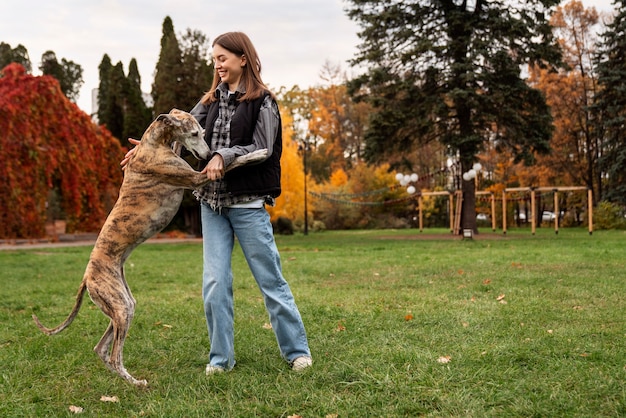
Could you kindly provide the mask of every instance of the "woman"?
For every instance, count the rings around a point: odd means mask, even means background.
[[[301,370],[313,365],[303,323],[290,289],[282,274],[279,254],[275,243],[271,224],[265,205],[272,205],[281,192],[280,177],[280,160],[282,148],[281,120],[275,98],[261,80],[261,64],[256,51],[248,36],[240,32],[230,32],[219,36],[213,41],[214,79],[210,90],[190,112],[206,130],[205,138],[213,154],[202,170],[212,182],[194,193],[201,203],[201,217],[203,237],[203,301],[211,347],[206,375],[231,370],[235,364],[234,339],[234,316],[231,260],[235,236],[239,242],[252,273],[261,291],[282,356],[294,370]],[[225,168],[237,157],[258,149],[268,149],[268,158],[263,162],[235,169],[225,175]]]

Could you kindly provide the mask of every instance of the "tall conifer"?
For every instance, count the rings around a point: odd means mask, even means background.
[[[600,199],[626,205],[626,126],[624,122],[626,118],[626,74],[626,38],[624,34],[626,30],[626,8],[623,0],[617,0],[613,3],[617,13],[612,23],[607,26],[607,30],[602,35],[602,40],[596,66],[600,90],[595,99],[594,110],[596,131],[598,136],[603,138],[603,145],[599,161],[605,180],[604,196]]]

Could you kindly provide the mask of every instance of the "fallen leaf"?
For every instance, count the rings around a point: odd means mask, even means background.
[[[490,279],[486,279],[482,281],[483,285],[488,285],[492,282],[491,281]]]
[[[461,275],[465,272],[461,269],[459,269],[458,272],[459,275]]]
[[[442,356],[438,358],[437,361],[438,362],[442,364],[446,364],[450,362],[451,360],[451,356]]]
[[[162,327],[165,328],[171,329],[172,327],[172,325],[167,324],[163,324]]]
[[[469,327],[469,323],[467,322],[462,322],[462,326],[465,328]]]
[[[505,298],[505,294],[501,294],[495,299],[498,301],[500,301],[504,299]]]
[[[583,357],[587,357],[591,354],[585,353],[581,353],[580,356]]]
[[[287,417],[289,418],[302,418],[302,416],[295,414],[297,415],[291,415]]]
[[[83,412],[83,408],[78,406],[70,405],[69,408],[70,413],[79,414]]]
[[[294,255],[294,257],[290,257],[289,256],[288,261],[295,261],[297,259]]]
[[[103,395],[102,397],[101,395],[100,401],[105,402],[112,402],[114,403],[119,402],[119,398],[116,396],[109,396]]]
[[[339,322],[337,327],[336,330],[337,332],[341,332],[346,330],[346,327],[340,322]]]
[[[272,329],[272,325],[268,323],[264,323],[262,327],[264,329],[270,330]]]
[[[554,330],[550,329],[546,331],[550,334],[554,333],[553,332],[553,331]]]
[[[338,418],[338,414],[328,414],[324,417],[327,418]]]
[[[404,319],[406,320],[404,321],[409,321],[413,319],[414,318],[412,314],[407,314],[408,315],[405,315]]]

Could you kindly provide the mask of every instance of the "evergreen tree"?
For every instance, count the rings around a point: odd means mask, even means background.
[[[180,100],[182,89],[185,85],[181,72],[182,53],[174,31],[173,22],[168,15],[164,20],[162,28],[161,47],[159,58],[156,67],[154,82],[152,86],[152,95],[154,102],[154,114],[168,113],[173,108],[181,108],[181,110],[190,110],[188,109],[183,109]]]
[[[152,86],[152,96],[154,100],[154,114],[167,113],[173,108],[189,111],[210,87],[212,81],[213,71],[208,52],[210,46],[207,37],[199,31],[193,31],[189,29],[183,35],[180,44],[175,34],[172,19],[168,16],[163,21],[160,56],[156,66],[154,82]],[[173,221],[171,227],[189,231],[196,234],[201,234],[197,200],[187,191],[180,209]],[[187,161],[193,166],[198,163],[190,156]]]
[[[124,120],[126,108],[125,98],[126,84],[126,76],[125,76],[122,63],[118,62],[115,66],[111,67],[110,71],[108,75],[109,79],[109,86],[108,99],[110,100],[108,114],[108,120],[99,122],[105,124],[114,137],[118,138],[123,146],[129,147],[128,139],[124,135]]]
[[[188,29],[181,38],[181,51],[182,55],[181,72],[182,87],[178,101],[182,110],[188,111],[197,103],[200,98],[211,86],[213,79],[213,65],[209,58],[209,52],[210,44],[207,36],[200,31]]]
[[[596,65],[600,90],[595,98],[594,104],[595,124],[597,136],[604,139],[599,163],[606,179],[604,194],[600,199],[626,205],[626,126],[624,122],[626,118],[626,55],[626,39],[624,35],[626,28],[626,4],[621,0],[615,0],[614,5],[617,13],[603,34]]]
[[[8,44],[0,41],[0,70],[1,70],[8,65],[13,62],[22,65],[25,69],[27,73],[32,73],[32,66],[30,60],[27,49],[23,45],[19,44],[17,47],[13,48]]]
[[[485,0],[352,0],[347,14],[361,26],[360,36],[362,43],[353,64],[367,65],[368,72],[350,83],[350,91],[369,101],[375,109],[366,137],[366,157],[371,163],[383,160],[392,153],[406,152],[420,143],[437,140],[445,146],[451,156],[460,160],[461,172],[467,172],[476,161],[476,156],[488,140],[495,140],[498,146],[511,149],[517,160],[532,161],[534,151],[548,152],[552,129],[550,113],[542,93],[529,87],[521,77],[520,68],[527,63],[558,63],[559,55],[548,21],[550,10],[559,0],[522,0],[512,3],[493,2]],[[462,181],[463,201],[461,227],[476,230],[475,207],[475,185],[473,180]]]
[[[68,61],[64,57],[59,64],[55,53],[49,50],[42,54],[42,60],[39,67],[43,74],[52,76],[59,81],[62,91],[67,98],[74,102],[78,99],[80,90],[83,83],[82,73],[83,74],[82,67],[72,61]]]
[[[151,109],[148,108],[143,98],[143,94],[141,90],[141,78],[138,70],[137,61],[133,58],[129,65],[129,71],[126,78],[124,95],[125,99],[124,127],[122,139],[125,146],[128,138],[140,138],[145,130],[151,122],[152,118]]]
[[[111,90],[112,92],[110,76],[113,66],[110,57],[105,53],[98,68],[99,70],[99,83],[97,100],[98,104],[97,115],[98,123],[108,126],[112,117],[114,102],[111,96]]]

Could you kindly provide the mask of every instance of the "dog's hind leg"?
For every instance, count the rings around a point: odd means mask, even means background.
[[[117,313],[116,317],[113,320],[113,339],[110,363],[114,370],[122,377],[135,385],[142,386],[148,385],[146,380],[139,380],[130,375],[123,364],[123,349],[128,330],[134,315],[134,301],[131,301],[133,297],[129,295],[129,309],[125,309]]]
[[[103,264],[99,265],[94,263],[94,270],[99,273],[92,276],[89,282],[89,293],[92,300],[112,321],[94,350],[111,370],[135,385],[147,385],[146,380],[137,380],[128,373],[123,365],[123,357],[122,353],[125,339],[133,317],[136,303],[124,279],[122,268],[111,268]]]
[[[98,343],[94,348],[94,350],[98,356],[102,359],[108,369],[112,371],[117,372],[112,366],[110,362],[110,349],[113,339],[113,323],[111,320],[105,332],[102,337]]]

